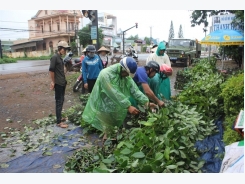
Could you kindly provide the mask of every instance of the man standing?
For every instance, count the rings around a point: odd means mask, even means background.
[[[69,126],[63,122],[61,113],[62,111],[64,100],[66,86],[67,82],[65,77],[64,66],[63,60],[61,56],[66,54],[67,49],[71,47],[64,41],[60,41],[58,44],[58,52],[52,56],[52,57],[50,60],[50,64],[49,71],[51,79],[50,89],[55,91],[56,108],[56,112],[57,126],[61,127],[62,128],[66,128]]]
[[[152,90],[157,97],[160,99],[162,94],[165,99],[170,100],[171,98],[171,94],[170,81],[169,76],[173,75],[172,74],[172,72],[167,72],[169,73],[164,73],[163,75],[159,75],[159,73],[158,73],[151,79],[149,79],[149,85]],[[161,64],[165,64],[170,67],[171,67],[171,63],[168,56],[165,52],[166,49],[165,44],[164,42],[160,42],[155,53],[150,54],[146,61],[146,64],[151,61],[155,61],[161,66],[163,65]]]

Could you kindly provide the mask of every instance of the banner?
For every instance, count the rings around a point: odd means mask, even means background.
[[[212,28],[213,30],[211,31],[221,30],[230,29],[235,30],[239,30],[239,26],[235,27],[231,24],[233,20],[234,18],[235,20],[235,15],[233,14],[229,14],[225,15],[218,15],[212,16]]]

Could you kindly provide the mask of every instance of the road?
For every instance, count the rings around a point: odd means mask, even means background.
[[[26,61],[17,61],[17,63],[1,64],[0,67],[0,75],[16,73],[20,73],[39,72],[47,71],[48,73],[48,69],[50,62],[49,60],[30,60]]]

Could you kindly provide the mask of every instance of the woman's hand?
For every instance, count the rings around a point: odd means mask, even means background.
[[[140,111],[136,108],[132,106],[131,105],[128,109],[129,113],[135,115],[137,115]]]

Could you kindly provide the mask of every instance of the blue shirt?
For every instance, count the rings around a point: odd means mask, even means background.
[[[138,67],[136,71],[136,73],[133,79],[137,85],[139,85],[143,83],[148,83],[148,75],[147,75],[145,67]]]
[[[97,79],[100,72],[103,68],[101,59],[100,59],[98,55],[95,54],[93,58],[91,58],[87,56],[84,59],[82,63],[82,71],[83,79],[84,83],[87,83],[87,79]]]

